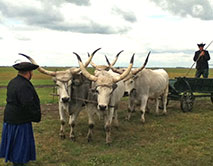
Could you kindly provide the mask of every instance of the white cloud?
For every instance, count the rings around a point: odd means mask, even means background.
[[[100,47],[102,48],[95,56],[93,61],[98,64],[106,64],[104,55],[107,55],[109,59],[114,59],[114,57],[120,50],[124,50],[119,59],[116,66],[127,66],[133,53],[136,53],[135,58],[135,66],[139,66],[145,59],[148,52],[152,51],[148,65],[150,67],[173,67],[177,66],[190,67],[193,62],[192,57],[197,47],[197,43],[203,42],[208,44],[212,39],[211,35],[213,22],[211,19],[211,12],[206,12],[206,10],[210,11],[213,2],[206,0],[202,5],[195,0],[191,0],[183,3],[179,0],[172,5],[168,0],[161,1],[153,0],[146,0],[142,1],[134,0],[131,1],[127,0],[110,0],[104,1],[86,0],[76,1],[72,0],[54,1],[43,0],[38,1],[26,0],[2,0],[0,3],[0,38],[1,52],[0,57],[6,59],[0,62],[0,65],[12,65],[16,59],[21,57],[17,54],[20,52],[30,55],[41,65],[48,66],[78,66],[76,56],[71,52],[76,52],[82,56],[84,62],[87,58],[87,52],[91,52]],[[213,45],[209,47],[210,54],[213,54]],[[187,8],[188,4],[194,7],[189,10]],[[182,10],[186,13],[181,14]]]

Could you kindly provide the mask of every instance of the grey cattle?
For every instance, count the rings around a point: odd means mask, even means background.
[[[129,100],[129,109],[127,119],[129,120],[131,116],[131,114],[134,110],[136,105],[140,105],[140,109],[142,113],[141,118],[142,122],[145,122],[145,110],[147,106],[148,100],[153,99],[156,101],[156,112],[158,115],[159,111],[159,98],[161,98],[163,103],[163,113],[166,114],[166,107],[168,92],[169,77],[166,71],[162,69],[153,70],[149,69],[144,69],[145,66],[148,61],[149,56],[150,52],[149,53],[143,66],[139,68],[135,69],[132,69],[129,75],[124,79],[125,85],[125,95],[130,95]],[[122,74],[124,69],[117,69],[112,67],[109,62],[108,63],[111,67],[110,67],[113,71]]]
[[[140,109],[142,113],[141,118],[142,122],[145,122],[145,110],[147,105],[148,99],[154,99],[156,102],[156,112],[158,115],[159,111],[159,98],[162,98],[163,104],[163,113],[166,114],[166,107],[168,92],[169,78],[167,72],[163,69],[158,69],[154,70],[148,69],[143,69],[143,70],[138,73],[138,74],[134,75],[128,80],[127,80],[126,84],[128,84],[128,88],[130,89],[126,92],[130,94],[129,101],[129,108],[128,115],[127,119],[130,119],[131,115],[131,114],[134,110],[136,105],[138,104],[140,105]]]
[[[70,136],[72,140],[75,140],[75,135],[73,130],[75,126],[75,122],[80,112],[87,107],[87,104],[89,105],[90,104],[90,107],[96,105],[96,98],[92,98],[92,94],[93,94],[91,90],[91,85],[92,81],[88,80],[82,73],[77,73],[79,74],[75,74],[72,79],[71,92],[71,98],[69,110],[70,120],[69,124],[71,125]],[[90,93],[90,97],[88,98],[89,93]],[[87,103],[89,102],[90,102],[89,104]]]
[[[50,71],[45,69],[41,67],[39,67],[38,70],[40,72],[47,75],[52,76],[57,86],[57,93],[59,97],[59,102],[58,100],[59,106],[59,112],[60,120],[61,124],[60,133],[61,138],[65,138],[65,134],[64,132],[65,130],[64,125],[65,127],[66,117],[65,119],[66,112],[72,112],[72,114],[69,115],[69,124],[71,128],[70,131],[70,137],[73,141],[75,137],[74,135],[74,131],[75,121],[77,117],[79,110],[77,110],[74,114],[75,110],[74,109],[70,110],[70,104],[71,100],[70,96],[72,96],[71,88],[73,77],[73,76],[77,74],[81,71],[80,68],[70,68],[66,70],[62,71]],[[101,49],[100,48],[96,50],[92,53],[92,54],[88,59],[84,66],[87,67],[89,64],[92,58],[97,51]],[[24,54],[19,54],[29,59],[32,63],[37,64],[32,58]]]
[[[115,112],[118,103],[122,97],[124,92],[124,88],[122,87],[123,83],[121,80],[125,78],[129,73],[131,70],[133,63],[134,55],[132,56],[129,67],[125,70],[123,74],[120,75],[115,73],[111,71],[102,70],[95,73],[95,75],[90,74],[85,68],[82,63],[80,56],[78,54],[74,53],[77,56],[82,73],[90,80],[93,81],[92,86],[96,90],[97,96],[97,108],[92,111],[88,111],[89,119],[89,125],[90,127],[88,133],[88,139],[90,140],[92,136],[92,131],[94,124],[93,116],[95,112],[96,111],[97,111],[104,116],[105,124],[106,139],[106,143],[109,144],[111,143],[111,125],[113,118],[114,114],[115,116],[114,110]],[[91,110],[93,109],[88,109]]]

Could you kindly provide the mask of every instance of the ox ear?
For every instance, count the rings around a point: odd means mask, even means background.
[[[90,90],[92,91],[90,92],[94,92],[92,93],[96,92],[96,88],[97,88],[96,84],[93,82],[92,82]]]
[[[131,98],[132,97],[136,97],[136,90],[137,89],[133,88],[130,93]]]
[[[112,86],[113,90],[114,91],[117,87],[118,86],[115,82]]]

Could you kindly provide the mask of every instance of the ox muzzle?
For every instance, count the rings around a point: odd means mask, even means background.
[[[105,105],[98,105],[98,107],[100,111],[104,111],[108,109],[109,108]]]
[[[125,97],[129,96],[129,92],[125,91],[123,97]]]
[[[68,97],[63,97],[62,100],[63,103],[68,103],[70,100],[70,98]]]

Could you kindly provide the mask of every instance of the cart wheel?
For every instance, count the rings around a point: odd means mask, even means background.
[[[210,97],[212,104],[213,102],[213,93],[211,93],[211,97]]]
[[[182,96],[181,97],[181,102],[180,100],[181,104],[181,108],[183,112],[187,112],[192,110],[193,106],[193,105],[195,98],[193,94],[194,93],[188,92],[184,92]]]

